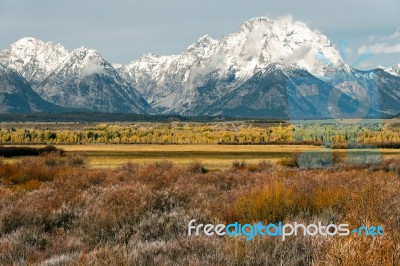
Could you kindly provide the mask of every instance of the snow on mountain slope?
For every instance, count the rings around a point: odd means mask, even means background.
[[[384,69],[384,71],[385,71],[390,74],[396,76],[400,76],[400,64],[397,64],[399,65],[393,67]]]
[[[257,18],[251,19],[242,24],[237,32],[230,35],[222,39],[216,53],[225,56],[225,66],[234,66],[238,71],[237,75],[243,78],[247,78],[255,73],[258,69],[264,69],[268,64],[277,63],[286,66],[292,65],[302,68],[315,75],[323,75],[327,64],[318,58],[322,56],[338,67],[341,63],[340,53],[332,46],[327,37],[317,31],[313,31],[305,24],[301,22],[295,22],[289,17],[276,20],[271,20],[267,18]]]
[[[180,55],[168,56],[158,56],[154,54],[146,54],[131,63],[120,68],[118,73],[134,86],[140,88],[139,90],[148,102],[156,107],[172,107],[181,101],[182,97],[189,93],[189,90],[202,83],[196,85],[195,78],[210,72],[201,64],[209,59],[218,43],[207,35],[205,35],[192,45]]]
[[[64,62],[60,65],[44,80],[36,87],[36,91],[46,100],[64,107],[83,108],[89,109],[93,111],[103,112],[152,113],[151,109],[147,103],[135,89],[119,76],[111,64],[104,60],[97,51],[82,47],[71,52]]]
[[[302,68],[317,76],[321,76],[330,71],[332,67],[340,67],[344,66],[338,51],[333,47],[326,36],[310,29],[303,22],[293,22],[291,18],[283,18],[275,21],[267,18],[257,18],[249,20],[240,26],[238,31],[219,40],[215,40],[206,34],[179,55],[157,57],[159,56],[148,54],[118,69],[122,76],[141,92],[145,99],[153,106],[167,112],[173,111],[183,113],[196,101],[196,88],[203,87],[211,80],[215,80],[213,96],[209,101],[203,104],[209,104],[228,93],[259,71],[274,63],[289,67]],[[327,65],[326,61],[332,63]]]
[[[0,53],[0,63],[9,68],[13,69],[25,78],[30,83],[33,88],[42,81],[49,75],[69,56],[69,52],[60,44],[52,42],[45,42],[33,38],[27,37],[28,38],[23,38],[11,45],[11,46]]]

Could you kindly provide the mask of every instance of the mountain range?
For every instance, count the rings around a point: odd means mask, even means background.
[[[217,40],[207,35],[203,36],[178,55],[162,56],[146,54],[126,65],[110,64],[96,51],[83,47],[69,51],[60,44],[29,38],[19,40],[0,53],[0,112],[53,112],[65,110],[84,110],[98,112],[114,112],[148,114],[167,114],[270,118],[291,118],[295,119],[365,117],[391,116],[400,112],[400,64],[391,68],[359,71],[343,62],[340,53],[324,34],[309,28],[306,24],[288,19],[271,20],[267,18],[254,18],[243,23],[236,32]]]

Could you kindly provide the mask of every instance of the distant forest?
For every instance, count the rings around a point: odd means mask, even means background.
[[[209,116],[199,117],[186,117],[178,115],[145,115],[141,114],[119,113],[103,113],[81,112],[73,112],[69,113],[31,113],[9,114],[0,114],[0,122],[141,122],[139,121],[148,122],[160,122],[183,121],[211,121],[226,118],[207,117]]]
[[[275,123],[264,124],[257,122],[223,122],[201,123],[178,122],[164,123],[92,123],[76,125],[72,124],[63,127],[57,125],[29,123],[6,124],[0,124],[0,144],[6,145],[25,144],[155,144],[236,144],[243,145],[256,144],[260,145],[277,144],[293,144],[320,145],[331,148],[367,148],[371,146],[385,148],[400,148],[400,128],[398,124],[373,124],[357,125],[349,124],[345,125],[328,123],[323,125],[316,122],[309,122],[301,124]]]

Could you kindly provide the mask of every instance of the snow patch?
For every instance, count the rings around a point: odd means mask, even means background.
[[[384,71],[392,75],[396,76],[400,76],[400,64],[397,64],[399,65],[389,68],[385,68]]]

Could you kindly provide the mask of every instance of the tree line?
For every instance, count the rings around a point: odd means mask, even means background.
[[[380,126],[373,127],[369,126],[324,125],[316,124],[259,126],[245,123],[239,126],[234,126],[227,124],[189,124],[182,123],[146,124],[110,124],[103,123],[83,128],[54,129],[16,128],[0,128],[0,144],[48,144],[170,144],[303,144],[322,145],[328,147],[350,147],[360,145],[373,145],[380,144],[386,147],[400,143],[400,128]]]

